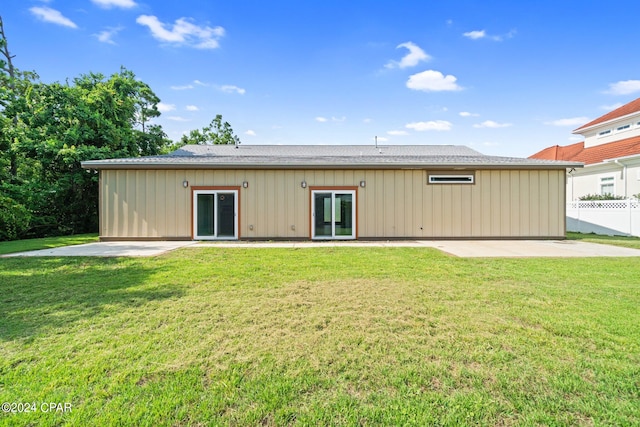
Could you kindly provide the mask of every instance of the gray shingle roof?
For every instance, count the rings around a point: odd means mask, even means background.
[[[328,156],[332,157],[387,156],[482,156],[482,154],[466,146],[442,145],[390,145],[386,146],[360,145],[241,145],[237,147],[233,145],[186,145],[168,155],[171,156],[224,156],[263,157],[281,156],[292,157],[319,157]]]
[[[241,145],[237,147],[233,145],[190,145],[181,148],[167,155],[119,159],[95,160],[82,162],[82,167],[90,169],[129,169],[240,168],[344,168],[454,168],[470,167],[477,168],[534,168],[553,169],[575,167],[581,167],[581,163],[492,156],[487,156],[465,146],[441,145],[384,146],[362,145]]]

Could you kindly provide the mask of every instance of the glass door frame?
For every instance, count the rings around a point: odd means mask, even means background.
[[[240,187],[216,186],[193,186],[191,189],[191,200],[192,213],[191,217],[192,223],[192,240],[238,240],[240,237]],[[214,195],[215,202],[213,212],[215,218],[214,231],[214,236],[199,236],[197,233],[198,220],[197,197],[200,194],[205,194]],[[218,194],[234,194],[234,235],[218,237],[218,225],[219,227],[217,204]]]
[[[358,238],[358,209],[357,196],[358,186],[340,187],[332,187],[310,187],[310,200],[309,204],[310,210],[310,228],[309,235],[312,240],[353,240]],[[336,194],[348,194],[352,196],[352,231],[351,235],[336,235],[335,230],[335,204]],[[316,236],[315,211],[315,195],[321,193],[331,193],[331,236]]]

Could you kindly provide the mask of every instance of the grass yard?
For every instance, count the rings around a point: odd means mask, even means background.
[[[86,234],[67,236],[50,237],[0,242],[0,255],[19,252],[52,248],[64,246],[91,243],[98,241],[98,233]]]
[[[606,244],[631,248],[636,249],[640,249],[640,238],[636,237],[616,236],[611,236],[591,234],[575,233],[571,232],[567,233],[567,240],[578,240],[595,243]]]
[[[35,413],[0,413],[0,425],[238,425],[501,425],[640,425],[640,263],[636,258],[514,259],[459,259],[425,248],[224,249],[189,247],[156,258],[50,258],[0,259],[0,402],[35,403]],[[57,413],[49,410],[49,402],[61,404]]]

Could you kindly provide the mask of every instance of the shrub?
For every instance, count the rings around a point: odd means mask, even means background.
[[[14,240],[18,238],[29,228],[30,216],[29,211],[22,205],[11,198],[0,195],[0,241],[9,240]]]
[[[609,200],[624,200],[627,199],[623,196],[618,196],[610,194],[603,194],[605,195],[597,194],[587,194],[587,195],[580,197],[579,198],[580,201],[588,201]]]

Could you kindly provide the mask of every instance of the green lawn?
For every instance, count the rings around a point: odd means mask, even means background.
[[[640,425],[640,261],[631,258],[533,259],[460,259],[426,248],[231,249],[190,247],[152,258],[0,258],[0,402],[35,402],[37,412],[0,414],[0,425],[238,425],[279,425],[524,425]],[[70,403],[71,411],[56,413],[42,411],[42,403]]]
[[[98,233],[93,234],[86,234],[67,236],[52,237],[0,242],[0,255],[4,254],[27,251],[53,248],[63,246],[82,244],[96,242],[98,241]]]
[[[631,248],[640,249],[640,238],[634,237],[614,236],[610,236],[591,234],[573,233],[569,232],[567,235],[567,240],[579,240],[587,242],[606,244]]]

